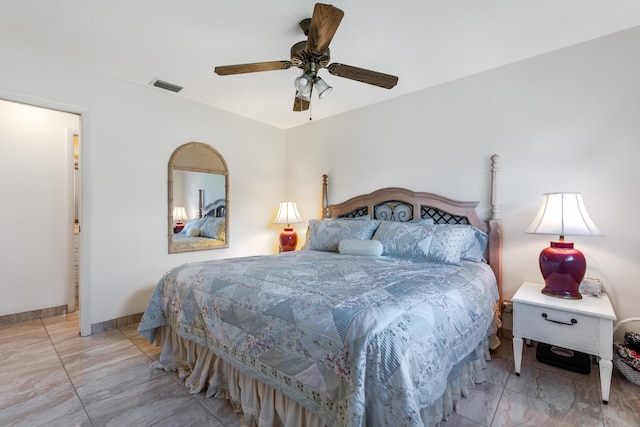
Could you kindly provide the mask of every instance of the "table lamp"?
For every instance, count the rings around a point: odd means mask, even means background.
[[[539,258],[539,264],[545,283],[542,293],[556,297],[572,299],[581,299],[582,297],[578,289],[586,271],[586,261],[584,255],[578,250],[574,248],[574,243],[565,240],[565,235],[601,235],[600,231],[588,215],[582,197],[581,193],[548,193],[543,195],[542,203],[539,211],[533,222],[525,232],[535,234],[548,234],[559,235],[559,241],[550,241],[550,246],[542,251]]]
[[[187,220],[188,218],[184,207],[174,207],[173,216],[174,221],[176,221],[174,228],[174,233],[178,233],[179,232],[184,228],[184,224],[182,222],[183,220]]]
[[[281,233],[279,237],[280,243],[280,252],[292,251],[296,249],[298,238],[297,233],[291,226],[292,223],[301,223],[302,221],[295,201],[281,201],[280,203],[278,212],[274,224],[288,224]]]

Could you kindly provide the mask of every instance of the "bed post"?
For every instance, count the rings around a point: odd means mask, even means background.
[[[204,189],[199,189],[199,218],[201,218],[203,217],[204,201]]]
[[[502,308],[502,261],[501,257],[502,253],[502,235],[500,215],[500,210],[498,202],[497,176],[499,159],[499,155],[495,154],[491,156],[491,217],[489,222],[490,230],[490,249],[489,247],[490,264],[496,277],[500,299],[500,311]]]
[[[327,185],[328,175],[323,173],[322,178],[322,218],[329,218],[330,214],[329,215],[328,198],[328,183]]]

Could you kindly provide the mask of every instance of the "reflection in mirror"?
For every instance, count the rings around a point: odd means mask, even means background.
[[[225,248],[229,246],[228,235],[228,170],[223,157],[214,149],[207,144],[192,142],[177,148],[170,158],[168,170],[168,231],[169,253],[185,252]]]

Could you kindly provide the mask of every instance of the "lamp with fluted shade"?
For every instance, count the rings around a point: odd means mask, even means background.
[[[178,233],[179,232],[184,228],[184,224],[182,222],[183,220],[187,220],[188,218],[184,207],[174,207],[173,216],[174,221],[176,221],[175,225],[174,226],[174,233]]]
[[[559,241],[550,241],[550,246],[542,251],[539,258],[539,264],[545,283],[542,292],[548,295],[561,298],[578,299],[582,298],[578,289],[586,271],[586,261],[584,255],[578,250],[574,248],[574,243],[565,240],[565,235],[601,235],[600,231],[587,213],[581,193],[563,193],[544,193],[542,203],[538,213],[533,222],[525,232],[535,234],[552,234],[559,235]]]
[[[280,252],[292,251],[296,249],[298,238],[297,234],[291,226],[291,224],[299,223],[303,222],[298,211],[297,206],[295,201],[281,201],[280,203],[278,212],[274,224],[288,224],[280,234]]]

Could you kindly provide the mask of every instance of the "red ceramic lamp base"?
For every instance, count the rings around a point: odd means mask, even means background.
[[[283,231],[281,232],[279,237],[280,243],[280,248],[281,252],[292,251],[296,249],[298,238],[296,231],[290,227],[285,227]]]
[[[575,249],[573,242],[562,241],[552,241],[550,247],[544,249],[540,255],[539,262],[540,268],[546,284],[541,293],[556,297],[571,299],[581,299],[582,297],[578,289],[586,271],[586,261],[584,256],[579,250]]]

